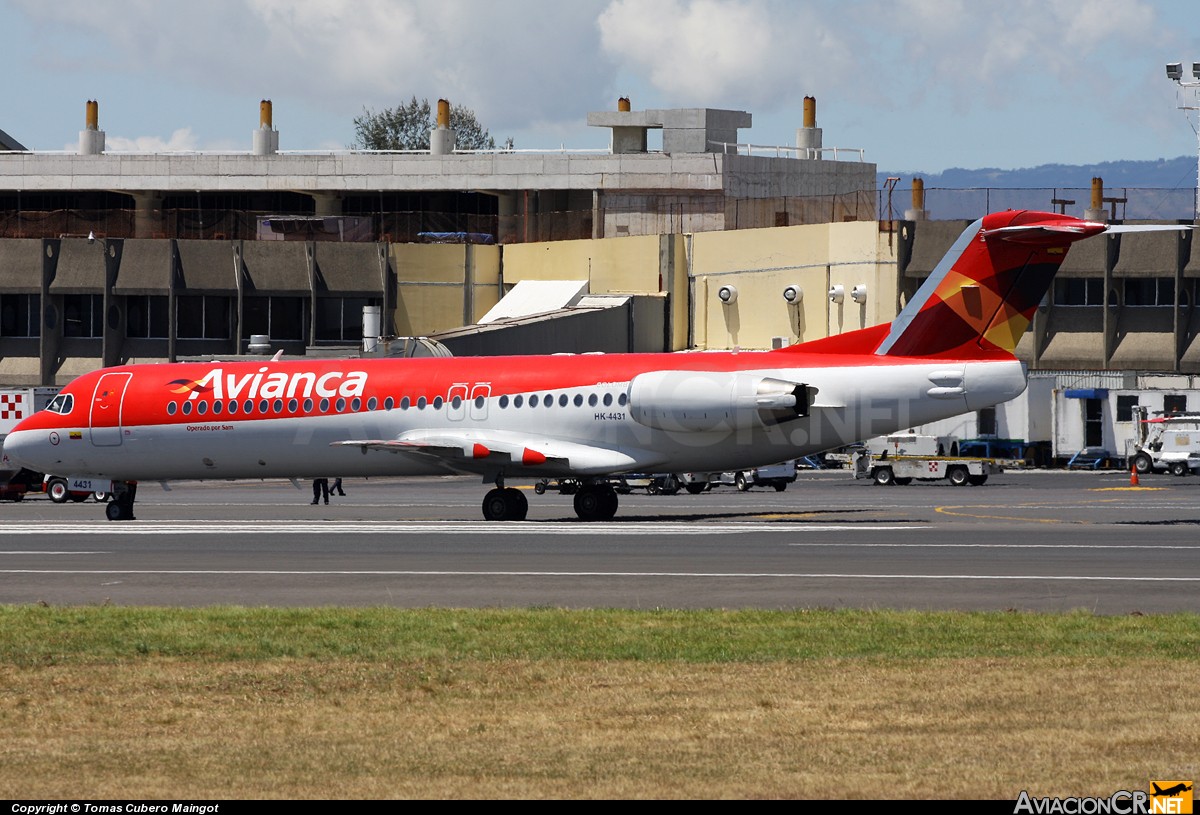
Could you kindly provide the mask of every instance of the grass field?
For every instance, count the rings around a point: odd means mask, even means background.
[[[1014,800],[1023,789],[1035,796],[1100,796],[1148,787],[1150,780],[1195,778],[1200,754],[1200,615],[1128,616],[820,611],[396,610],[0,606],[0,795],[11,799],[488,798],[976,798]]]

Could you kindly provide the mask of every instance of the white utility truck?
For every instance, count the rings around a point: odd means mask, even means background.
[[[1137,438],[1130,442],[1128,451],[1130,466],[1140,474],[1156,472],[1168,472],[1174,475],[1183,476],[1200,469],[1200,414],[1178,414],[1152,418],[1147,418],[1147,409],[1143,406],[1138,406],[1133,409],[1138,431]]]
[[[996,459],[959,456],[958,438],[951,436],[925,436],[913,434],[896,434],[882,439],[870,439],[853,458],[854,475],[855,479],[870,478],[877,486],[908,485],[914,480],[936,481],[945,480],[954,486],[983,485],[991,475],[1003,472],[1003,465]]]

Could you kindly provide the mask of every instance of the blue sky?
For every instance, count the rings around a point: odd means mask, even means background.
[[[1200,4],[1191,0],[843,0],[576,0],[566,3],[543,0],[208,0],[202,3],[162,0],[0,0],[0,44],[5,76],[0,128],[31,150],[76,150],[88,99],[96,99],[109,150],[250,150],[261,98],[271,99],[282,150],[341,149],[352,144],[354,117],[420,97],[470,107],[498,141],[511,136],[519,148],[604,148],[609,131],[585,125],[588,111],[615,109],[618,96],[630,96],[634,109],[677,107],[731,108],[751,112],[754,124],[738,140],[759,145],[794,145],[806,95],[814,96],[825,147],[861,148],[879,170],[931,173],[953,167],[1010,169],[1052,163],[1078,164],[1196,155],[1197,138],[1164,71],[1165,62],[1200,60]]]

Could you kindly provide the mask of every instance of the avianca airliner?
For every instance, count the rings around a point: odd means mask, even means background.
[[[22,421],[5,440],[3,455],[31,469],[112,486],[107,518],[130,520],[139,481],[475,473],[492,486],[483,499],[483,516],[490,520],[524,520],[528,507],[524,492],[505,485],[507,479],[569,477],[582,481],[573,505],[582,520],[612,519],[619,503],[609,477],[627,472],[718,472],[767,465],[994,405],[1018,396],[1026,387],[1026,370],[1012,353],[1072,242],[1107,231],[1155,228],[1113,226],[1044,212],[1012,211],[989,214],[968,227],[894,322],[772,351],[449,358],[207,362],[131,365],[97,370],[73,380],[46,409]]]

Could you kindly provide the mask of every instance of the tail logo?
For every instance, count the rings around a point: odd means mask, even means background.
[[[1013,303],[1007,300],[991,287],[982,285],[976,280],[952,269],[934,294],[935,298],[958,317],[971,333],[1000,348],[1013,349],[1029,325],[1031,313],[1022,311]],[[932,300],[925,309],[936,308]]]

